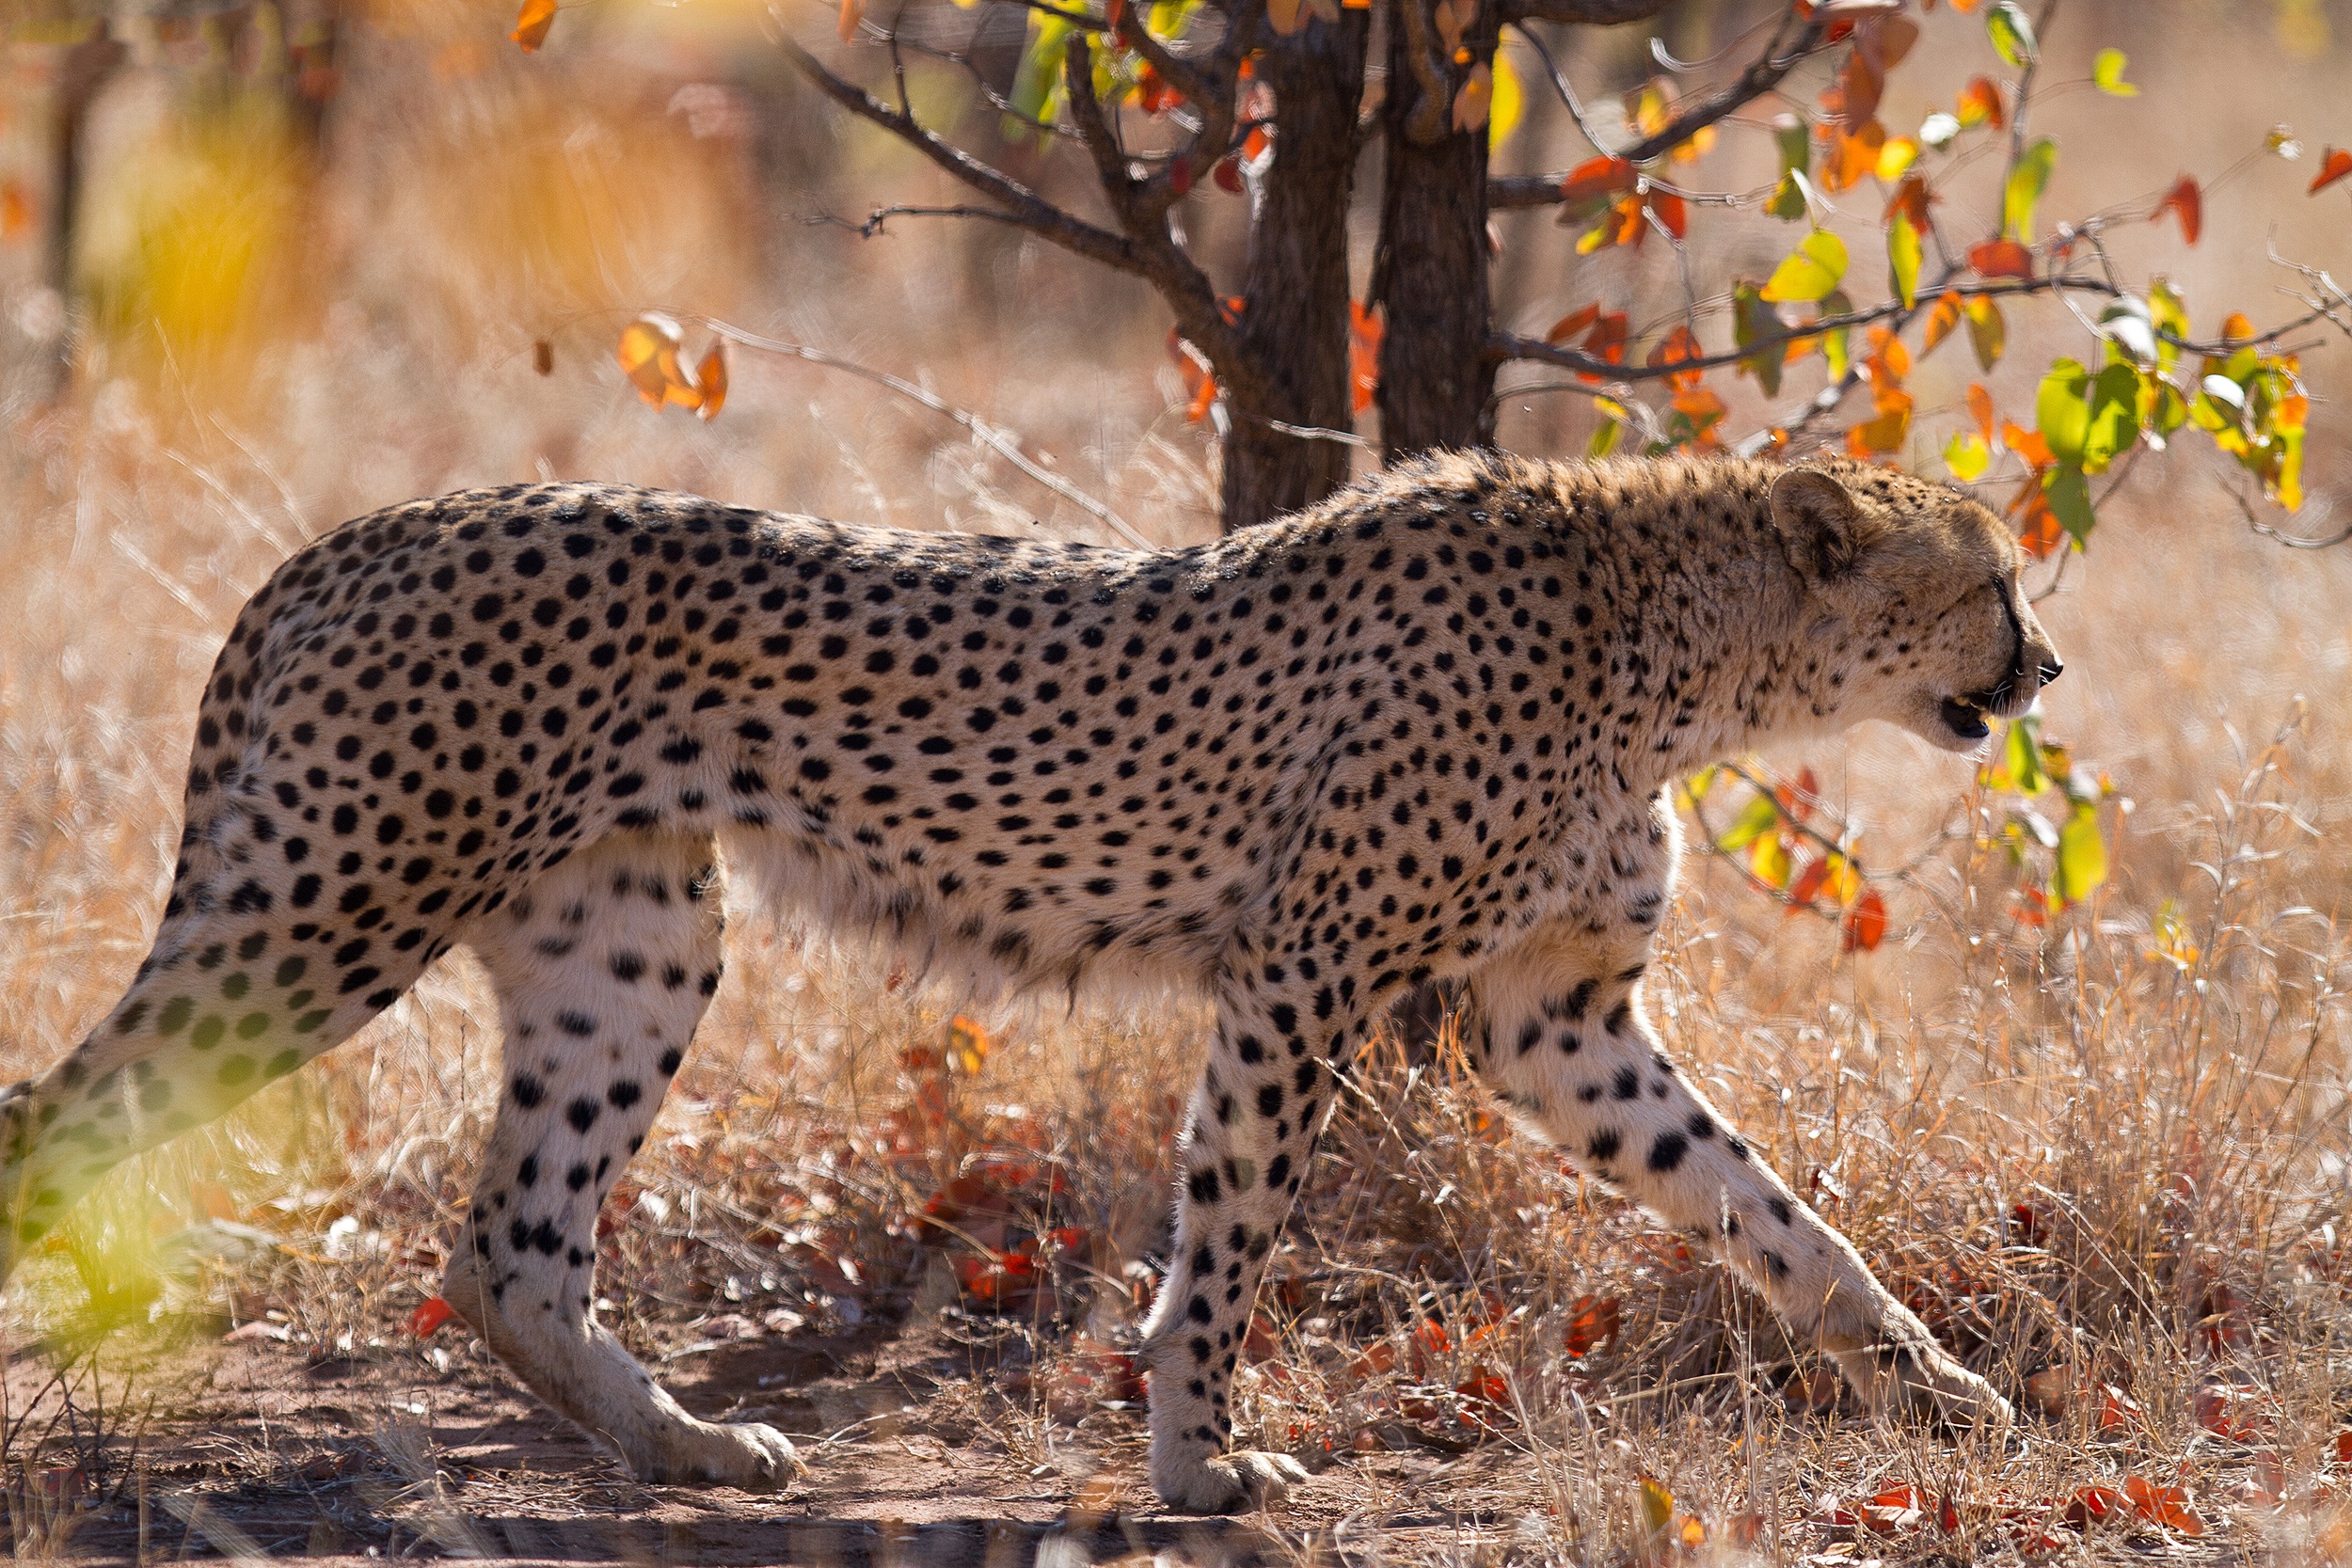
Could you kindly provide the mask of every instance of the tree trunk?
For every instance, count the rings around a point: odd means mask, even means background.
[[[1257,59],[1255,73],[1275,94],[1280,128],[1251,229],[1238,330],[1244,353],[1267,390],[1251,404],[1234,397],[1223,446],[1222,513],[1227,531],[1252,525],[1318,501],[1349,478],[1349,448],[1340,442],[1296,436],[1270,427],[1269,419],[1296,426],[1346,431],[1352,423],[1348,305],[1347,221],[1358,147],[1356,121],[1363,87],[1369,12],[1349,9],[1336,25],[1312,20],[1293,39],[1274,39]]]
[[[1486,352],[1490,329],[1486,193],[1488,135],[1485,128],[1461,133],[1452,129],[1451,100],[1467,69],[1426,58],[1423,69],[1443,64],[1434,95],[1414,69],[1415,28],[1401,24],[1390,31],[1389,92],[1384,113],[1385,186],[1373,292],[1385,315],[1377,396],[1386,460],[1435,448],[1490,445],[1495,431],[1491,399],[1496,367]],[[1462,40],[1478,59],[1491,62],[1498,36],[1492,3]],[[1429,0],[1399,0],[1424,9]]]

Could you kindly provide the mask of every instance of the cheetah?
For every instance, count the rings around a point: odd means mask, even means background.
[[[1,1271],[118,1161],[212,1117],[349,1037],[461,942],[495,982],[504,1037],[501,1101],[443,1294],[521,1381],[652,1481],[783,1486],[800,1463],[782,1433],[690,1416],[597,1322],[593,1280],[597,1210],[646,1134],[722,973],[720,864],[755,853],[812,918],[894,942],[945,980],[1057,993],[1111,974],[1194,988],[1215,1001],[1216,1035],[1179,1142],[1170,1266],[1144,1329],[1152,1486],[1176,1510],[1228,1512],[1272,1497],[1303,1473],[1289,1456],[1232,1448],[1231,1382],[1259,1280],[1355,1051],[1394,1002],[1425,982],[1453,982],[1467,1001],[1466,1051],[1513,1122],[1726,1257],[1874,1408],[2001,1423],[2010,1408],[1877,1282],[1856,1252],[1767,1166],[1658,1047],[1641,985],[1680,848],[1669,783],[1728,752],[1886,720],[1956,753],[1979,749],[1991,717],[2023,714],[2061,667],[2019,585],[2020,552],[1989,511],[1951,490],[1873,467],[1674,459],[1581,464],[1448,454],[1399,466],[1296,515],[1186,548],[1155,551],[850,526],[615,485],[521,485],[412,501],[343,525],[290,558],[239,615],[199,706],[180,853],[157,939],[120,1003],[68,1058],[0,1097]]]

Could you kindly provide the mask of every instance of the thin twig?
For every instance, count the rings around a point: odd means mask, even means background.
[[[755,334],[710,317],[691,317],[718,337],[747,350],[787,356],[848,373],[887,388],[959,424],[1033,481],[1076,506],[1139,548],[1155,549],[1159,547],[1107,507],[1023,453],[1016,435],[946,401],[916,384],[816,348]]]

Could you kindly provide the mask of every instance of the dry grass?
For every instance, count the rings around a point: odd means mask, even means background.
[[[1347,1553],[1449,1560],[1621,1561],[1653,1553],[1638,1478],[1655,1477],[1707,1535],[1692,1556],[2016,1557],[2025,1516],[2127,1476],[2185,1488],[2220,1555],[2352,1558],[2337,1446],[2352,1407],[2352,1177],[2344,1000],[2352,761],[2336,695],[2352,651],[2340,613],[2352,566],[2248,539],[2206,467],[2145,465],[2050,620],[2072,668],[2048,720],[2132,797],[2108,888],[2044,932],[2017,925],[1962,768],[1876,733],[1807,756],[1887,863],[1934,844],[1879,954],[1842,957],[1828,927],[1781,917],[1717,863],[1696,864],[1652,974],[1668,1043],[1751,1137],[1980,1370],[2048,1405],[2010,1450],[1870,1425],[1724,1272],[1495,1124],[1454,1055],[1377,1046],[1333,1128],[1263,1304],[1267,1354],[1242,1372],[1243,1426],[1329,1465],[1293,1516]],[[475,47],[476,11],[413,6],[359,57],[326,178],[253,127],[209,176],[257,204],[276,245],[248,276],[109,274],[112,325],[63,402],[15,398],[1,475],[14,526],[0,534],[0,1069],[18,1076],[54,1060],[114,1001],[161,909],[196,688],[244,595],[300,540],[364,507],[472,482],[596,475],[914,526],[1077,530],[1087,521],[918,410],[798,367],[738,360],[734,402],[707,429],[643,410],[605,359],[614,327],[642,304],[701,309],[934,376],[946,396],[1010,426],[1156,538],[1198,537],[1214,493],[1199,440],[1149,381],[1161,318],[1136,292],[991,231],[941,231],[865,245],[828,230],[745,226],[739,213],[843,211],[909,173],[867,141],[835,141],[808,103],[770,104],[716,24],[607,20],[600,49],[533,73]],[[1117,1356],[1165,1222],[1167,1145],[1201,1042],[1199,1013],[1001,1017],[977,1073],[942,1055],[956,1000],[901,986],[889,959],[775,924],[737,886],[728,978],[656,1133],[608,1213],[606,1314],[639,1349],[688,1369],[723,1344],[938,1333],[967,1368],[934,1387],[924,1428],[1095,1511],[1140,1506],[1140,1420]],[[434,1286],[497,1085],[495,1007],[461,956],[360,1038],[231,1118],[135,1164],[84,1207],[12,1303],[16,1333],[84,1379],[68,1420],[56,1392],[8,1413],[17,1547],[72,1550],[72,1499],[105,1497],[132,1472],[83,1457],[92,1391],[133,1366],[165,1433],[228,1324],[258,1323],[293,1355],[366,1362],[400,1388],[481,1390],[488,1369],[451,1330],[421,1348],[403,1324]],[[443,1551],[515,1477],[453,1485],[387,1426],[383,1486]],[[193,159],[160,67],[109,103],[112,202],[161,147]],[[1070,1246],[995,1313],[958,1284],[957,1259],[1061,1228]],[[1957,1530],[1839,1527],[1836,1513],[1900,1483],[1957,1503]],[[1010,1200],[919,1223],[933,1196],[992,1158],[1031,1166]],[[2185,1538],[2129,1518],[2052,1533],[2057,1552],[2185,1547]],[[819,1413],[824,1465],[866,1464],[912,1441]],[[269,1478],[292,1462],[266,1444],[211,1452],[201,1475]],[[698,137],[675,88],[715,81],[727,130]],[[38,385],[37,346],[9,336],[9,386]],[[1530,450],[1580,435],[1515,414]],[[73,1358],[108,1324],[113,1373]],[[2153,950],[2167,908],[2194,949]],[[2209,1430],[2222,1395],[2246,1441]]]

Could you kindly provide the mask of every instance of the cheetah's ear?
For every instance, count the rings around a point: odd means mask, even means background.
[[[1836,478],[1818,468],[1790,467],[1775,478],[1769,494],[1772,517],[1791,562],[1807,580],[1830,582],[1852,568],[1867,546],[1884,531],[1883,523],[1868,515]]]

